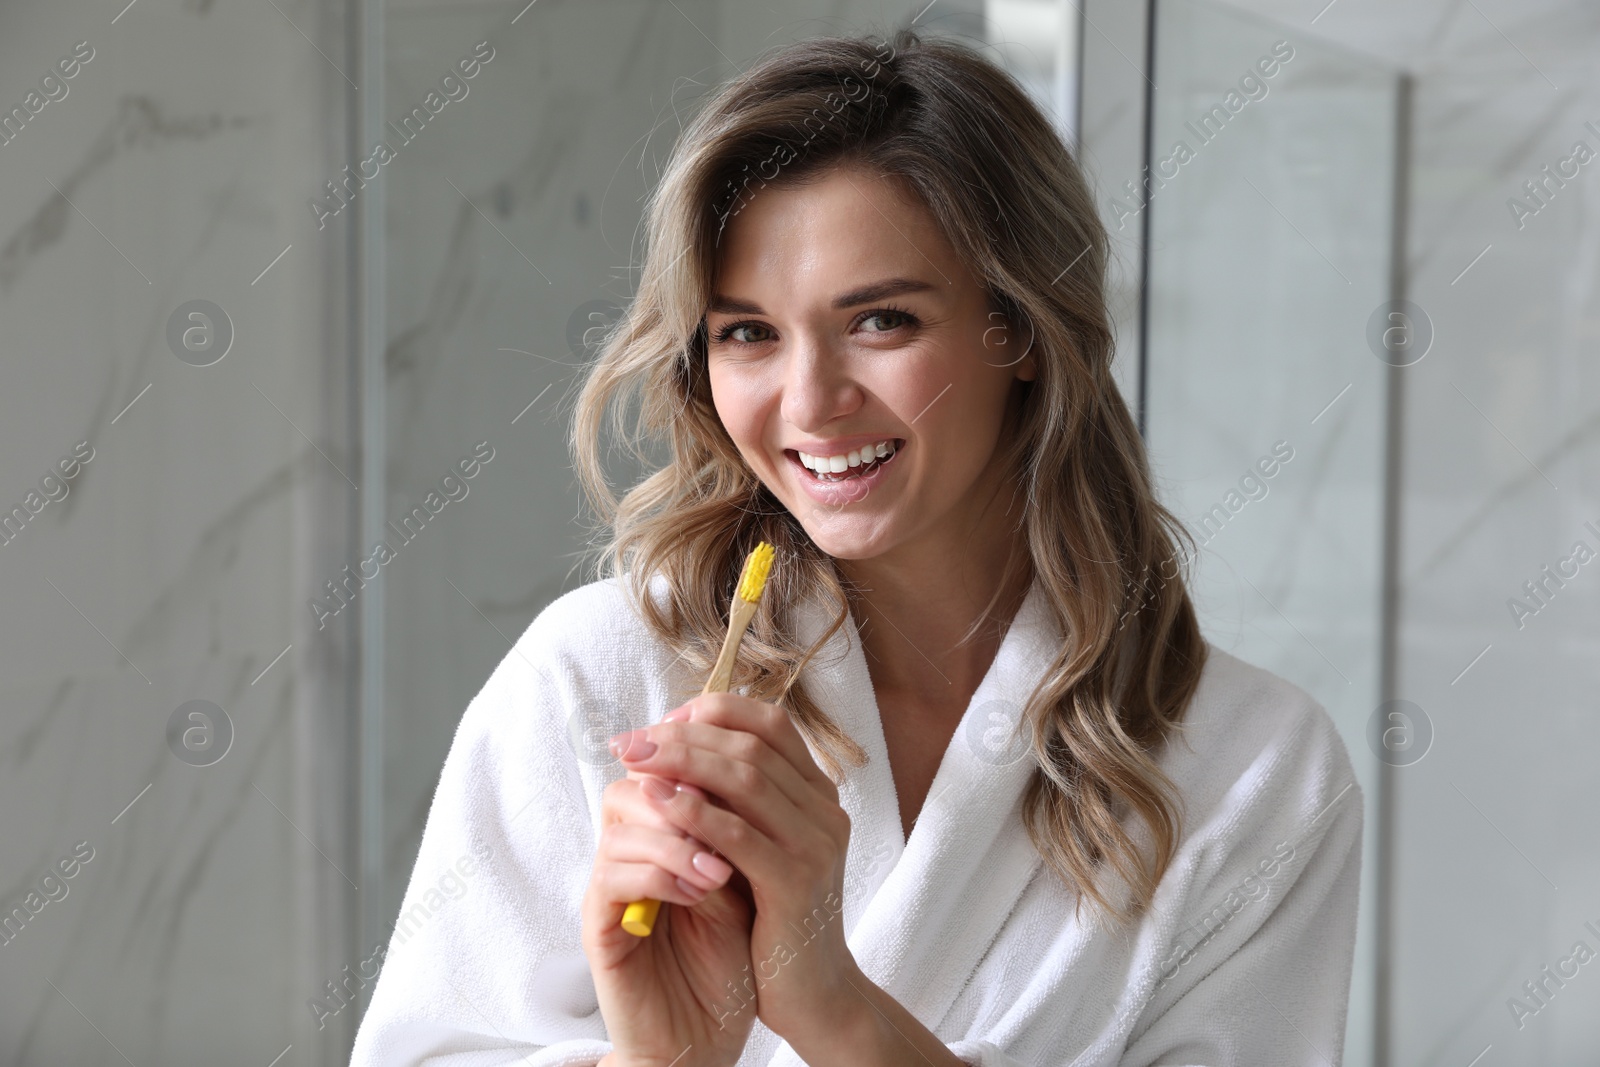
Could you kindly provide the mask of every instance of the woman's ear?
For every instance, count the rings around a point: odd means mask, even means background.
[[[1031,382],[1037,379],[1037,366],[1036,357],[1032,350],[1033,338],[1030,330],[1026,356],[1018,362],[1016,376],[1018,380]]]
[[[1031,321],[1025,319],[1021,330],[1013,328],[1012,333],[1023,346],[1023,355],[1017,361],[1016,379],[1023,381],[1034,381],[1037,376],[1037,363],[1034,351],[1035,333]],[[1026,341],[1019,341],[1022,336],[1026,337]]]

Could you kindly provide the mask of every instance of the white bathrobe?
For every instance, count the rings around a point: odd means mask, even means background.
[[[1157,756],[1186,799],[1184,838],[1147,915],[1119,933],[1072,914],[1075,895],[1049,874],[1022,828],[1020,801],[1033,758],[1009,731],[1061,638],[1037,584],[1030,590],[947,750],[908,840],[902,836],[897,799],[867,665],[852,618],[803,670],[810,694],[869,754],[838,788],[852,825],[841,916],[858,966],[969,1064],[993,1067],[1340,1064],[1356,925],[1364,800],[1346,749],[1326,712],[1300,689],[1213,647],[1179,742],[1168,742]],[[655,722],[703,687],[630,609],[620,583],[605,579],[563,595],[538,615],[467,708],[445,761],[402,910],[354,1046],[353,1066],[593,1065],[610,1048],[581,941],[580,903],[594,862],[602,790],[625,772],[604,747],[611,734]],[[800,1057],[757,1019],[739,1066],[798,1066]],[[809,644],[827,628],[829,608],[806,604],[799,636]]]

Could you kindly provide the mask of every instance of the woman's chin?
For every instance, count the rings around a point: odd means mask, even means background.
[[[814,544],[822,551],[835,559],[850,560],[870,559],[883,554],[889,546],[885,532],[880,528],[840,528],[836,517],[813,516],[811,521],[802,521],[802,525]],[[845,526],[857,526],[853,522]]]

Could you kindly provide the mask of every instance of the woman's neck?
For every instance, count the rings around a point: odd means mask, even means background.
[[[953,511],[938,529],[895,547],[893,551],[867,559],[838,561],[876,692],[893,694],[912,707],[961,713],[990,668],[1007,628],[1031,587],[1033,570],[1019,504],[1027,495],[997,468],[998,452],[982,482],[990,490],[970,500],[970,507]],[[1012,389],[1005,434],[1013,433],[1021,402],[1020,388]],[[994,603],[987,619],[982,619],[992,599]],[[970,639],[966,635],[982,620]]]
[[[1006,575],[1006,543],[999,538],[979,542],[998,550],[964,557],[958,566],[943,558],[916,567],[904,560],[839,561],[876,692],[898,694],[918,707],[962,711],[991,666],[1007,627],[1025,598],[1031,583],[1031,566],[1015,567],[989,618],[968,641],[962,640],[983,614]],[[1020,543],[1014,549],[1027,555]]]

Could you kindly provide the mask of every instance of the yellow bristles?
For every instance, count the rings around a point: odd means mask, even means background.
[[[774,547],[762,540],[747,558],[738,587],[738,597],[749,603],[755,603],[759,601],[772,565],[774,556]]]

